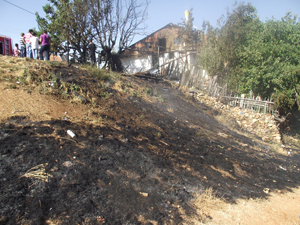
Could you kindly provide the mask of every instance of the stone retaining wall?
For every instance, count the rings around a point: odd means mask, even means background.
[[[219,112],[224,115],[234,118],[238,125],[242,128],[262,138],[262,140],[266,142],[270,142],[281,143],[281,136],[277,125],[273,115],[261,113],[247,109],[243,109],[239,107],[231,107],[220,102],[214,97],[210,97],[202,93],[198,93],[195,98],[200,102],[205,104],[211,107]]]

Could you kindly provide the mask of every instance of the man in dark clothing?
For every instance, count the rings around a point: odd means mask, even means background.
[[[92,40],[90,40],[90,45],[89,43],[88,49],[90,56],[92,64],[92,68],[93,67],[96,61],[95,53],[96,49],[96,46],[93,42],[92,44]]]

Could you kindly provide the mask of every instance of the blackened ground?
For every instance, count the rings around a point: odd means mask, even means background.
[[[130,97],[123,101],[116,95],[116,106],[112,105],[112,110],[98,116],[104,119],[101,125],[93,125],[88,123],[56,120],[33,122],[21,117],[12,117],[6,122],[0,125],[0,146],[1,150],[0,161],[0,206],[1,224],[83,224],[180,224],[182,219],[179,207],[188,215],[193,215],[197,212],[190,206],[189,201],[198,192],[211,186],[221,196],[232,202],[239,198],[268,197],[263,191],[264,188],[287,190],[300,185],[299,174],[299,156],[289,157],[273,153],[268,147],[230,130],[219,123],[209,115],[213,111],[208,107],[191,100],[187,100],[181,92],[166,85],[152,83],[153,88],[162,96],[163,101],[147,102],[140,98]],[[22,176],[30,169],[41,164],[45,164],[45,173],[38,178],[49,178],[48,182],[36,178]],[[73,140],[67,135],[66,130],[71,130],[77,135]]]

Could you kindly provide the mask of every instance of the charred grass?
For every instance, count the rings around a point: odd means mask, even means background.
[[[290,192],[299,185],[299,167],[297,158],[274,153],[263,144],[255,141],[242,133],[238,133],[217,122],[208,107],[198,103],[167,82],[158,83],[137,79],[133,76],[123,76],[94,68],[74,66],[70,68],[63,63],[38,61],[8,57],[1,57],[0,66],[2,73],[0,79],[6,89],[21,90],[37,93],[43,104],[44,96],[50,96],[52,100],[58,104],[68,104],[68,111],[82,109],[85,113],[72,116],[69,112],[59,117],[51,117],[45,112],[42,119],[34,120],[32,113],[22,115],[29,105],[15,104],[14,115],[3,117],[0,125],[1,165],[0,172],[1,184],[0,223],[5,224],[171,224],[193,224],[209,223],[214,217],[213,211],[221,211],[243,199],[267,199],[270,195],[264,192],[265,188],[275,191]],[[72,130],[76,135],[75,139],[67,135],[67,130]],[[219,132],[227,133],[228,138],[217,136]]]

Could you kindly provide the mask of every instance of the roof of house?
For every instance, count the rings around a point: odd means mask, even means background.
[[[170,28],[174,27],[179,28],[181,27],[178,25],[172,24],[174,23],[170,23],[165,26],[155,31],[147,36],[131,45],[123,50],[123,51],[127,49],[132,47],[138,43],[143,41],[149,37],[153,36],[154,34],[166,28]]]

